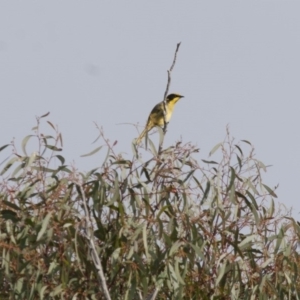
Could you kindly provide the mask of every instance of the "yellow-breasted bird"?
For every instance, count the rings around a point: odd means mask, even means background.
[[[155,105],[150,114],[148,118],[147,123],[145,128],[137,139],[135,143],[139,144],[146,133],[156,126],[164,126],[164,101],[163,101]],[[174,94],[169,94],[166,99],[166,112],[165,119],[167,123],[170,121],[174,108],[175,105],[180,99],[184,97],[184,96],[178,94],[172,93]]]

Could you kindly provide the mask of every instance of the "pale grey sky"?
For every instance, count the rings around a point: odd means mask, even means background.
[[[247,139],[255,145],[258,159],[273,166],[265,176],[266,182],[272,187],[279,183],[278,201],[294,207],[294,216],[298,216],[300,209],[298,187],[300,176],[299,138],[300,58],[300,1],[226,1],[158,1],[154,2],[130,1],[109,2],[101,1],[73,1],[0,1],[0,56],[1,146],[15,137],[18,145],[35,124],[35,116],[51,111],[49,120],[58,125],[64,137],[64,155],[68,162],[75,161],[79,168],[86,171],[101,163],[101,154],[86,158],[78,157],[96,148],[90,143],[98,136],[93,121],[104,127],[107,138],[118,141],[117,149],[131,156],[131,140],[138,136],[135,127],[121,123],[138,123],[143,126],[152,107],[162,99],[166,84],[166,72],[172,60],[176,43],[182,42],[172,80],[171,90],[182,94],[186,97],[178,103],[168,129],[166,146],[183,137],[183,142],[194,142],[202,149],[199,158],[206,159],[210,149],[224,138],[227,123],[235,139]],[[3,153],[0,157],[0,162],[5,158]]]

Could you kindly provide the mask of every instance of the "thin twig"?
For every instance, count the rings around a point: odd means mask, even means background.
[[[96,249],[94,238],[94,236],[92,232],[92,224],[90,215],[87,206],[87,202],[84,191],[82,185],[77,183],[79,186],[83,202],[85,214],[86,216],[85,228],[85,232],[84,234],[88,241],[91,252],[91,256],[95,266],[98,272],[97,272],[99,277],[100,285],[104,294],[105,299],[107,300],[111,300],[111,299],[107,286],[102,266],[97,252]]]
[[[163,102],[164,106],[164,123],[163,132],[163,136],[165,136],[167,130],[166,113],[166,100],[171,82],[171,73],[175,65],[177,58],[177,53],[178,53],[181,42],[179,42],[176,47],[172,64],[169,70],[167,71],[168,75],[168,79],[166,89],[164,94],[164,98]],[[163,138],[159,146],[158,153],[159,154],[161,153],[163,144]]]
[[[181,44],[181,42],[179,42],[176,47],[175,53],[174,54],[174,58],[171,66],[169,70],[167,71],[168,75],[168,80],[166,88],[164,95],[164,101],[166,101],[167,96],[169,89],[171,81],[171,73],[175,65],[177,58],[177,54],[179,50],[179,48]]]
[[[153,293],[149,295],[146,299],[147,300],[155,300],[157,295],[159,291],[160,290],[156,287],[153,292]]]

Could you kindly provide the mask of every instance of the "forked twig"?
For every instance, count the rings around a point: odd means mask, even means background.
[[[169,70],[167,71],[168,75],[168,79],[166,89],[164,94],[164,98],[163,102],[164,106],[164,123],[163,132],[163,136],[165,136],[167,130],[166,113],[166,100],[171,82],[171,74],[176,62],[177,58],[177,53],[178,53],[181,42],[179,42],[176,47],[172,64]],[[162,149],[163,139],[162,139],[159,146],[158,153],[159,154],[161,153]]]

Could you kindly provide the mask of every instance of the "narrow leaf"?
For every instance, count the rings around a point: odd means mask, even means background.
[[[55,130],[55,126],[49,121],[46,122]]]
[[[101,147],[98,147],[89,153],[87,154],[81,155],[81,157],[91,156],[92,155],[98,152],[103,146],[99,146]]]
[[[132,152],[134,153],[134,157],[138,158],[138,153],[136,148],[135,141],[131,143]]]
[[[236,174],[234,168],[230,167],[231,172],[231,176],[230,180],[229,185],[227,188],[227,193],[230,189],[231,190],[232,185],[233,186],[236,175],[234,174]]]
[[[179,264],[179,262],[177,258],[175,261],[175,272],[178,282],[180,282],[180,284],[185,285],[185,283],[180,273]]]
[[[42,118],[47,117],[50,113],[51,112],[47,112],[47,113],[41,116],[40,118]]]
[[[192,177],[192,175],[195,171],[196,170],[192,170],[192,172],[191,170],[183,181],[184,184],[190,177],[191,175]]]
[[[239,151],[242,156],[243,156],[243,153],[241,149],[238,145],[235,145],[235,146]]]
[[[249,243],[257,236],[254,234],[249,236],[248,236],[239,243],[238,246],[240,248]]]
[[[52,213],[48,213],[44,219],[42,225],[41,229],[38,234],[37,239],[37,241],[39,241],[45,232],[49,223],[50,219],[52,215]]]
[[[270,195],[276,198],[277,198],[277,196],[273,190],[269,187],[267,185],[263,184],[264,188],[267,190]]]
[[[55,146],[51,145],[46,145],[45,147],[53,151],[62,151],[62,148],[59,148]]]
[[[21,145],[23,152],[26,156],[28,156],[26,151],[26,147],[27,143],[32,136],[33,138],[33,135],[29,135],[25,137],[22,142]]]
[[[227,261],[225,261],[221,267],[222,268],[219,268],[218,276],[216,282],[216,284],[217,286],[222,279],[225,273],[226,268],[227,264]]]
[[[250,145],[252,145],[249,141],[245,140],[241,140],[241,141]]]
[[[5,145],[0,147],[0,152],[6,148],[6,147],[10,145],[11,144],[7,144]]]
[[[60,142],[61,147],[63,147],[63,141],[61,133],[59,133],[58,138],[58,139]]]
[[[30,167],[34,161],[36,157],[36,153],[34,152],[33,152],[28,160],[27,165],[26,163],[26,167]]]
[[[147,228],[146,223],[143,227],[143,240],[145,251],[146,257],[148,260],[149,256],[148,248],[147,237]]]
[[[151,139],[148,139],[148,141],[150,145],[150,146],[153,156],[157,156],[157,151],[154,144]]]
[[[161,127],[157,127],[157,128],[159,135],[159,145],[162,145],[163,143],[165,134],[164,133],[162,128]]]
[[[205,163],[210,164],[219,164],[217,162],[213,161],[201,160]]]
[[[11,202],[4,200],[2,200],[1,203],[6,205],[7,206],[8,206],[15,210],[20,210],[20,208],[15,204]]]
[[[5,220],[10,220],[14,223],[16,223],[18,220],[17,214],[14,211],[10,210],[1,210],[1,217]]]
[[[220,147],[222,144],[223,143],[217,143],[219,144],[215,145],[209,153],[209,156],[213,155]]]
[[[1,175],[3,175],[15,162],[19,159],[16,157],[14,157],[10,159],[2,170],[0,174]]]
[[[205,202],[207,198],[210,190],[210,186],[211,186],[210,182],[208,179],[206,186],[201,202],[201,206],[204,202],[204,200]]]
[[[65,158],[64,157],[60,155],[56,155],[55,157],[57,157],[60,161],[62,165],[65,163]]]

